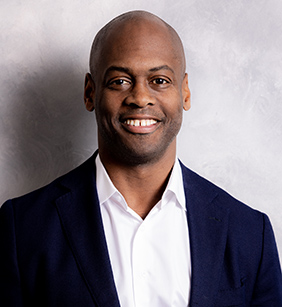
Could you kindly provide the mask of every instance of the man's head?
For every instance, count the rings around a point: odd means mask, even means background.
[[[142,11],[134,11],[118,16],[102,28],[94,39],[90,57],[90,68],[91,74],[86,74],[85,91],[85,100],[86,108],[90,111],[95,110],[98,128],[98,141],[100,154],[117,161],[133,165],[155,162],[166,154],[171,154],[175,153],[176,142],[175,138],[180,128],[182,120],[182,107],[187,111],[190,107],[190,92],[188,86],[187,74],[185,74],[185,57],[181,41],[175,30],[155,15]]]

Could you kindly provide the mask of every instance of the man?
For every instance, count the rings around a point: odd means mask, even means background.
[[[134,11],[122,15],[113,20],[98,33],[94,41],[90,58],[90,71],[85,80],[85,104],[88,111],[95,111],[98,129],[98,152],[81,166],[45,187],[17,199],[8,201],[1,209],[0,306],[138,306],[162,307],[183,306],[282,306],[282,278],[275,241],[270,223],[267,216],[244,205],[220,189],[183,166],[176,158],[176,138],[182,122],[182,110],[190,109],[190,94],[185,66],[185,59],[182,44],[174,29],[154,15],[141,11]]]

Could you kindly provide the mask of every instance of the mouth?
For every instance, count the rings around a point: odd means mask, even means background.
[[[147,127],[153,125],[157,123],[157,120],[151,119],[128,119],[124,121],[124,125],[125,124],[129,126],[139,127],[139,126],[143,127]]]
[[[123,127],[129,132],[135,134],[148,134],[154,132],[157,128],[159,124],[159,121],[155,119],[149,118],[144,119],[140,118],[129,118],[122,121]]]

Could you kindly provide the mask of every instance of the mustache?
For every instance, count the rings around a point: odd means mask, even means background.
[[[151,110],[147,110],[141,109],[143,110],[134,109],[136,110],[130,110],[123,113],[119,116],[120,121],[124,121],[127,119],[132,119],[130,118],[137,119],[153,119],[158,121],[162,121],[163,117],[164,119],[164,115],[163,113]]]

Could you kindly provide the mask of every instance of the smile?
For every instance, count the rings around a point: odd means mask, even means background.
[[[142,127],[150,126],[156,124],[157,122],[156,120],[152,119],[128,119],[124,121],[124,124],[131,126],[137,127],[141,126]]]

